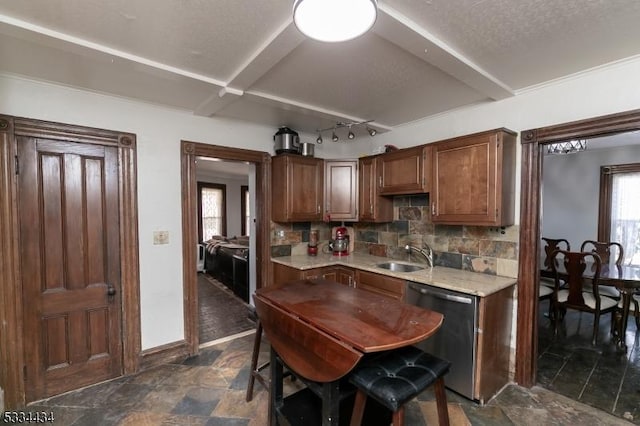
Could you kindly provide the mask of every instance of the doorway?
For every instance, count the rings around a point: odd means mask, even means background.
[[[640,130],[640,109],[605,116],[521,132],[522,155],[521,164],[521,203],[519,271],[518,276],[518,314],[517,321],[515,381],[522,386],[531,387],[536,384],[537,372],[538,337],[538,286],[539,278],[540,226],[542,171],[542,145],[573,139],[582,139]]]
[[[206,144],[188,141],[181,141],[181,158],[183,237],[183,277],[185,324],[185,337],[190,354],[197,354],[199,346],[198,290],[197,281],[197,251],[193,249],[198,243],[197,192],[196,165],[197,157],[205,157],[228,161],[246,162],[254,166],[255,174],[255,257],[255,287],[260,288],[267,285],[268,279],[273,275],[270,259],[270,239],[269,235],[271,211],[271,158],[268,153]]]
[[[196,173],[198,196],[198,239],[202,252],[202,261],[197,268],[199,319],[198,324],[199,348],[208,347],[223,339],[229,339],[242,334],[252,333],[255,328],[255,323],[250,317],[250,294],[255,287],[255,258],[251,254],[255,254],[255,167],[252,163],[222,160],[218,158],[203,157],[197,156],[196,161]]]

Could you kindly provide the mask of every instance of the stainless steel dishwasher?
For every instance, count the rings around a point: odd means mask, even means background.
[[[444,317],[443,324],[436,334],[417,344],[420,349],[451,362],[451,369],[444,379],[446,387],[474,401],[475,365],[477,349],[477,320],[478,298],[475,296],[418,283],[407,282],[407,302],[420,307],[442,313]]]

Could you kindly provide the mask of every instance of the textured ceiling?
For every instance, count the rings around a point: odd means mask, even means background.
[[[372,126],[383,132],[400,125],[467,105],[517,96],[517,91],[640,54],[640,0],[525,1],[501,0],[380,0],[378,18],[371,32],[350,42],[326,44],[306,39],[291,22],[292,0],[254,0],[246,3],[235,0],[0,0],[0,71],[189,110],[198,115],[239,119],[277,127],[286,125],[304,133],[332,126],[337,121],[374,120]]]

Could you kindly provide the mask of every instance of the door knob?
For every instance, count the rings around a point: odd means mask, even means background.
[[[109,283],[107,290],[107,295],[110,297],[115,296],[116,292],[116,290],[114,286],[110,284]]]

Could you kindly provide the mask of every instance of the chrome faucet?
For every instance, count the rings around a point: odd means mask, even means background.
[[[407,251],[410,260],[410,257],[411,251],[415,251],[421,254],[427,261],[427,263],[429,267],[433,267],[433,251],[430,246],[426,243],[423,244],[427,247],[423,248],[422,249],[414,246],[408,245],[410,244],[405,245],[405,250]]]

